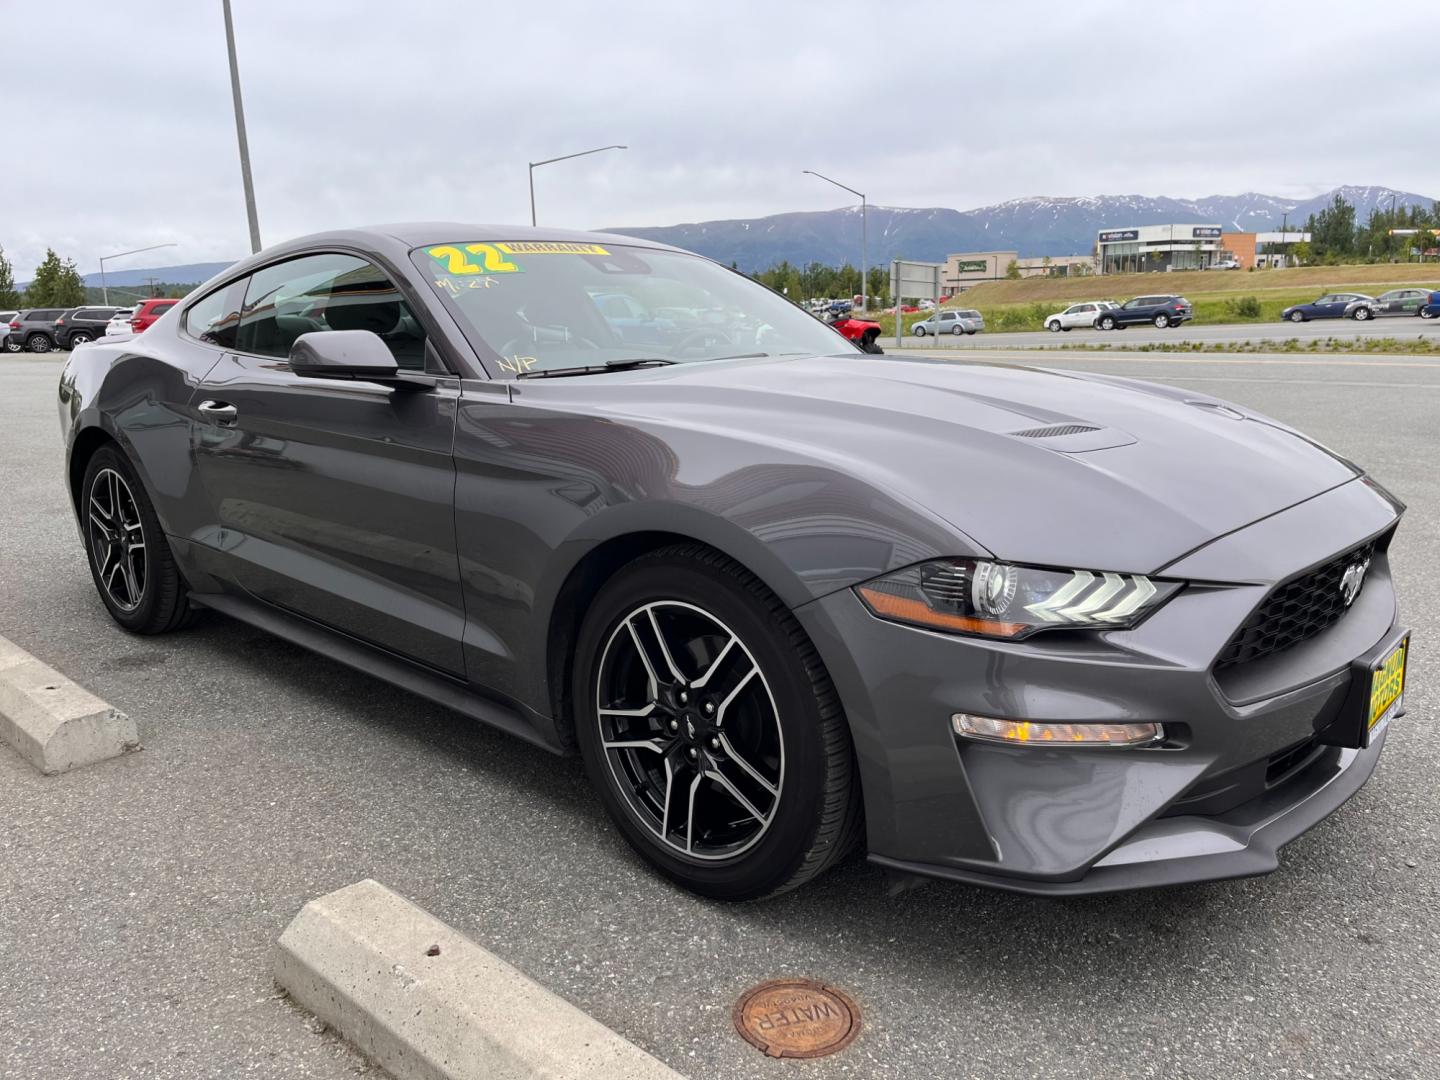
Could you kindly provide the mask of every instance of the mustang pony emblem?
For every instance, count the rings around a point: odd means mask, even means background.
[[[1371,561],[1367,558],[1362,562],[1352,563],[1344,572],[1339,587],[1344,603],[1347,608],[1353,604],[1363,583],[1364,578]]]

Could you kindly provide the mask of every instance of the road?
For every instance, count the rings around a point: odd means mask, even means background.
[[[1094,899],[1046,901],[939,883],[892,897],[879,870],[854,860],[802,890],[763,904],[724,907],[675,890],[642,869],[607,823],[576,762],[554,757],[218,615],[171,637],[131,638],[112,625],[95,599],[63,491],[54,397],[58,358],[0,359],[0,632],[140,719],[143,752],[58,778],[41,778],[0,747],[0,1076],[69,1078],[352,1077],[364,1066],[330,1034],[312,1032],[270,983],[268,949],[304,900],[370,875],[393,887],[693,1078],[1169,1078],[1435,1077],[1440,1056],[1440,817],[1436,812],[1440,650],[1440,361],[1423,357],[1342,358],[988,353],[985,362],[1039,362],[1157,379],[1239,400],[1297,425],[1370,469],[1411,505],[1392,552],[1404,616],[1415,631],[1406,717],[1394,725],[1375,778],[1340,812],[1284,851],[1282,870],[1265,878]],[[839,1056],[807,1063],[768,1061],[733,1034],[729,1009],[746,987],[773,976],[816,976],[849,990],[864,1011],[862,1036]]]
[[[1330,337],[1342,339],[1377,338],[1424,338],[1440,342],[1440,320],[1423,320],[1413,316],[1382,318],[1363,323],[1352,320],[1316,320],[1297,324],[1286,322],[1185,325],[1177,328],[1158,329],[1148,324],[1109,332],[1090,329],[1075,329],[1069,332],[982,333],[974,335],[906,336],[904,348],[1000,348],[1005,349],[1095,344],[1105,344],[1115,349],[1145,344],[1192,342],[1210,343],[1297,339],[1303,342]],[[894,334],[880,338],[880,345],[887,350],[895,348]]]

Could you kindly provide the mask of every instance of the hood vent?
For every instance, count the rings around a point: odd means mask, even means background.
[[[1096,425],[1073,423],[1067,424],[1047,426],[1012,432],[1010,434],[1016,437],[1036,439],[1052,438],[1079,434],[1101,430]]]

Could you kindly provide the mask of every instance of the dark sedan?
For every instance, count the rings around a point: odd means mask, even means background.
[[[331,233],[288,242],[232,266],[129,340],[91,344],[66,365],[58,388],[71,498],[99,598],[121,628],[144,635],[179,629],[202,607],[239,619],[407,688],[557,753],[578,752],[616,829],[664,876],[714,898],[760,898],[806,882],[859,846],[890,871],[1060,896],[1263,873],[1278,866],[1277,850],[1341,805],[1369,778],[1403,698],[1408,636],[1399,625],[1387,551],[1404,507],[1357,467],[1282,424],[1200,392],[1099,375],[870,355],[747,277],[680,250],[614,235],[433,223]],[[625,335],[635,309],[654,314],[643,345]]]
[[[1388,291],[1375,298],[1363,297],[1347,305],[1345,316],[1359,321],[1386,316],[1414,316],[1419,314],[1421,309],[1429,303],[1430,291],[1422,288],[1402,288]]]
[[[1097,329],[1107,330],[1148,323],[1160,328],[1178,326],[1192,318],[1193,310],[1189,301],[1182,296],[1172,295],[1158,295],[1133,298],[1116,307],[1105,310],[1096,319],[1094,324]]]
[[[1290,306],[1284,309],[1281,314],[1283,321],[1302,322],[1314,319],[1339,318],[1344,317],[1348,306],[1353,303],[1373,300],[1365,294],[1349,293],[1332,293],[1321,296],[1312,302]]]

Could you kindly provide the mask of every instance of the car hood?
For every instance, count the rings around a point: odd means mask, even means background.
[[[1282,424],[1198,392],[1108,376],[992,364],[863,357],[809,357],[801,359],[695,363],[607,378],[602,392],[585,396],[590,407],[624,419],[719,433],[774,447],[783,458],[801,457],[846,472],[944,522],[1000,558],[1029,563],[1151,573],[1213,539],[1358,477],[1358,468]]]

